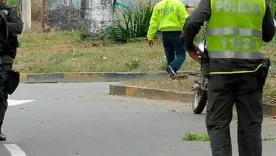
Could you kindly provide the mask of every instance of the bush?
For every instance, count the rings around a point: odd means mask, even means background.
[[[18,4],[19,3],[22,1],[18,0],[6,0],[6,2],[8,5],[17,6]]]
[[[113,27],[108,28],[104,33],[105,34],[105,38],[112,39],[119,41],[128,42],[126,41],[132,38],[146,37],[151,17],[153,9],[151,3],[144,5],[141,3],[137,4],[139,5],[132,7],[134,8],[128,9],[124,8],[118,12],[118,18],[115,22],[115,26]]]
[[[272,15],[273,15],[275,19],[276,17],[276,0],[271,0],[270,3]]]
[[[134,59],[129,60],[124,63],[125,67],[130,71],[137,69],[139,66],[139,59],[134,58]]]

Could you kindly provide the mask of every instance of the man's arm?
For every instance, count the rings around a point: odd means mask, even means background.
[[[7,18],[7,24],[9,32],[9,34],[21,34],[23,29],[23,22],[20,18],[17,10],[15,9],[17,8],[12,8],[10,11],[9,16]]]
[[[158,29],[159,25],[159,21],[157,9],[156,5],[155,5],[153,10],[152,17],[151,17],[149,29],[147,35],[148,40],[153,40],[154,37]]]
[[[182,40],[184,40],[184,44],[185,48],[188,52],[194,51],[195,48],[194,41],[195,36],[197,35],[202,25],[203,27],[204,23],[204,22],[209,20],[211,15],[211,11],[210,0],[201,0],[199,4],[189,17],[186,19],[185,24],[183,28],[183,32],[181,36]]]
[[[262,36],[262,40],[265,42],[270,42],[273,38],[275,34],[275,29],[276,29],[274,25],[274,20],[271,12],[271,8],[270,8],[268,0],[266,0],[266,10],[265,15],[263,19],[263,23],[262,28],[263,29],[262,34],[263,34]]]
[[[184,4],[181,2],[180,3],[178,8],[179,10],[179,19],[182,25],[183,27],[186,19],[189,15]]]

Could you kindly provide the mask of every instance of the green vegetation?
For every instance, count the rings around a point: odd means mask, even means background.
[[[21,0],[6,0],[6,2],[9,6],[10,5],[16,6],[21,3]]]
[[[276,18],[276,0],[270,0],[271,11],[273,16]]]
[[[25,33],[19,36],[19,40],[23,46],[19,49],[14,67],[21,72],[37,73],[60,72],[119,72],[132,71],[136,72],[151,71],[159,71],[163,70],[166,64],[163,47],[160,41],[156,41],[153,47],[146,46],[145,40],[130,41],[128,44],[118,44],[108,41],[82,41],[80,37],[82,32],[76,31],[69,32],[55,31],[51,31],[48,33],[42,33],[38,25],[33,22],[33,31],[31,32]],[[187,62],[184,63],[183,70],[187,70],[191,71],[198,68],[198,65],[188,57]]]
[[[151,4],[150,3],[145,6],[141,3],[138,5],[131,9],[123,9],[116,14],[118,14],[117,19],[115,26],[110,28],[106,30],[106,38],[111,39],[122,41],[126,42],[128,39],[140,37],[146,37],[148,28],[152,13],[153,8]]]
[[[182,141],[198,141],[203,142],[210,141],[210,139],[208,135],[209,134],[199,133],[201,134],[191,133],[186,133],[182,139]],[[276,141],[276,138],[272,137],[267,137],[262,139],[264,141]]]
[[[208,135],[209,134],[198,134],[192,133],[189,133],[185,134],[185,135],[182,139],[182,141],[199,141],[203,142],[210,141],[210,139]]]
[[[91,36],[85,34],[85,31],[83,31],[83,39],[89,41],[94,40],[111,40],[124,43],[130,42],[132,40],[139,39],[146,40],[147,33],[152,13],[153,9],[153,5],[150,3],[145,4],[141,1],[137,2],[135,2],[135,6],[133,3],[132,7],[115,7],[117,6],[115,3],[114,9],[115,13],[114,14],[115,22],[114,26],[108,28],[101,33],[97,35]]]
[[[276,141],[276,138],[274,137],[266,137],[268,138],[264,138],[263,141]]]

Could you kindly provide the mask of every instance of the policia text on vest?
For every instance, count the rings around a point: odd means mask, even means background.
[[[216,1],[216,12],[220,12],[222,9],[225,12],[242,13],[248,13],[253,14],[260,15],[260,11],[261,12],[258,4],[256,4],[246,1],[241,1],[236,3],[233,1]]]

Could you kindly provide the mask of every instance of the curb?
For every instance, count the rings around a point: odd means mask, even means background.
[[[169,77],[167,73],[165,72],[134,72],[66,72],[64,73],[37,73],[39,74],[20,73],[20,81],[23,83],[64,83],[85,82],[114,82],[130,80],[153,79],[162,79],[167,78]],[[196,74],[199,72],[180,72],[180,74]]]
[[[120,85],[110,85],[109,90],[109,94],[112,95],[123,96],[127,96],[134,97],[151,99],[156,100],[165,100],[181,102],[190,102],[192,103],[194,99],[193,94],[192,92],[176,92],[167,90],[157,89],[147,88],[130,86]],[[263,109],[264,115],[276,116],[276,105],[263,104]]]
[[[87,82],[114,82],[130,80],[146,80],[155,79],[153,80],[168,78],[168,73],[163,71],[159,71],[161,72],[70,72],[48,73],[20,73],[20,79],[21,83],[68,83]],[[188,72],[179,71],[179,73],[177,74],[184,75],[190,74],[193,75],[198,74],[201,72],[199,71],[186,71]],[[270,70],[270,74],[275,75],[276,75],[276,68],[271,68]]]
[[[176,92],[165,90],[157,89],[145,88],[129,86],[119,85],[110,85],[110,87],[109,94],[111,95],[126,96],[144,98],[158,100],[168,100],[172,101],[189,102],[193,102],[193,94],[188,92]]]

